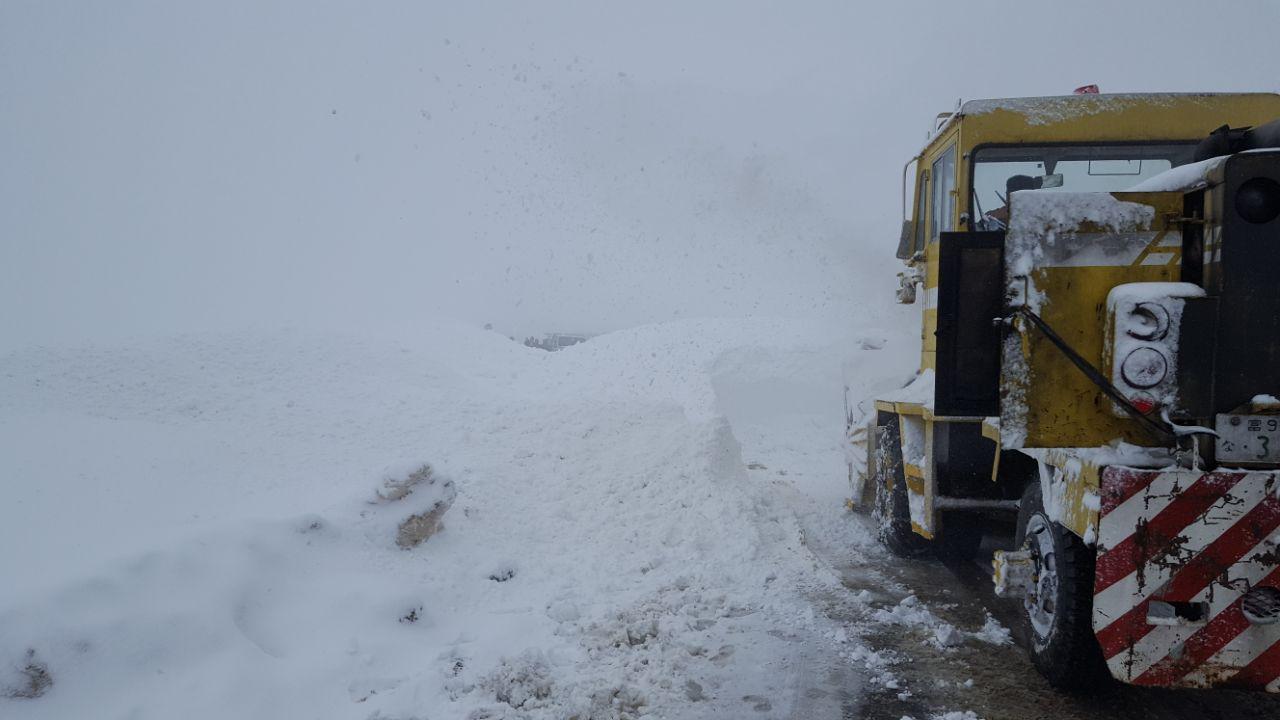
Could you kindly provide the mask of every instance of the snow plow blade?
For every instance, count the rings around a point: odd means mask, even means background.
[[[1101,497],[1092,624],[1112,676],[1135,685],[1174,687],[1223,687],[1280,692],[1280,520],[1279,471],[1243,471],[1144,470],[1110,466],[1101,473]]]

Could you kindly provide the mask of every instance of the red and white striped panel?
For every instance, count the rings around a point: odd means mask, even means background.
[[[1093,625],[1112,674],[1119,680],[1139,685],[1211,687],[1230,686],[1280,691],[1280,624],[1252,625],[1241,611],[1242,595],[1254,586],[1280,587],[1280,472],[1149,470],[1109,467],[1102,471]],[[1209,609],[1202,619],[1148,622],[1153,601],[1172,603],[1201,603]]]

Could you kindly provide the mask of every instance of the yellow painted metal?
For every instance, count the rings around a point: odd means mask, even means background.
[[[1010,144],[1057,142],[1116,142],[1182,140],[1199,140],[1226,122],[1234,127],[1261,124],[1280,116],[1280,95],[1272,93],[1206,93],[1202,94],[1150,94],[1075,96],[1019,99],[991,102],[991,111],[960,116],[962,147],[966,152],[980,145],[989,143]]]
[[[933,450],[934,446],[934,435],[937,424],[933,419],[925,418],[924,425],[926,454],[925,455],[925,472],[922,478],[921,494],[923,506],[923,511],[920,518],[912,517],[913,528],[920,527],[923,532],[916,530],[919,534],[932,541],[937,529],[937,516],[934,507],[937,483],[935,458]]]
[[[1118,417],[1110,411],[1112,401],[1039,331],[1023,323],[1023,349],[1031,371],[1024,376],[1003,378],[1002,387],[1015,386],[1025,400],[1026,414],[1024,448],[1092,447],[1105,445],[1118,438],[1137,445],[1150,445],[1153,439],[1142,431],[1133,419]],[[1044,298],[1039,313],[1046,323],[1095,368],[1103,368],[1107,294],[1117,285],[1134,282],[1175,281],[1179,276],[1179,264],[1145,265],[1144,260],[1162,244],[1170,233],[1178,235],[1181,231],[1168,223],[1182,212],[1182,193],[1115,193],[1117,199],[1150,205],[1155,209],[1154,236],[1132,265],[1094,266],[1038,267],[1031,272],[1032,287]],[[1106,230],[1083,222],[1077,229],[1080,233],[1105,234]],[[1062,243],[1073,231],[1057,229],[1057,242]]]
[[[903,416],[918,416],[932,418],[932,413],[927,406],[921,403],[895,401],[875,400],[875,406],[877,410],[885,412],[891,412]]]
[[[913,520],[911,524],[913,532],[927,539],[933,540],[933,533]]]
[[[921,185],[918,174],[928,169],[954,142],[957,152],[955,187],[961,192],[950,227],[960,230],[966,229],[961,217],[968,211],[964,193],[968,191],[972,152],[986,144],[1031,144],[1081,142],[1185,141],[1201,139],[1226,122],[1235,127],[1259,124],[1280,117],[1280,94],[1269,93],[1205,94],[1083,95],[966,103],[927,144],[917,165],[916,191],[930,192],[934,177]],[[936,367],[935,333],[937,328],[936,308],[926,306],[922,325],[921,370]],[[925,251],[924,286],[926,299],[938,285],[938,252],[935,228],[928,227],[925,236],[930,239]],[[911,202],[913,222],[928,224],[928,217],[919,217],[919,202]],[[971,106],[980,111],[965,113]]]
[[[997,443],[1000,443],[999,418],[985,418],[981,424],[981,433],[983,437],[990,439]]]
[[[918,495],[924,495],[925,489],[922,473],[917,469],[918,474],[914,475],[908,474],[904,475],[907,487],[909,491]]]
[[[1203,280],[1206,287],[1217,285],[1222,282],[1221,273],[1220,254],[1222,239],[1222,229],[1226,211],[1223,188],[1219,186],[1204,194],[1204,215],[1205,223]]]
[[[1042,477],[1042,491],[1053,497],[1058,513],[1058,521],[1069,530],[1081,537],[1095,537],[1099,514],[1098,505],[1101,468],[1094,459],[1093,449],[1067,448],[1052,448],[1029,453],[1052,470],[1049,477]],[[1093,501],[1085,501],[1091,495]]]
[[[1080,142],[1197,141],[1224,123],[1234,126],[1255,125],[1280,117],[1280,95],[1267,93],[1245,94],[1180,94],[1071,96],[968,103],[945,123],[921,152],[912,188],[928,197],[936,178],[926,177],[933,162],[954,145],[956,154],[954,186],[959,193],[950,227],[964,231],[972,152],[985,144],[1039,144]],[[1081,500],[1097,483],[1097,471],[1070,454],[1069,446],[1099,445],[1119,437],[1138,443],[1145,442],[1128,421],[1111,416],[1098,393],[1079,372],[1041,348],[1042,338],[1026,337],[1024,351],[1037,358],[1029,405],[1032,410],[1025,447],[1055,448],[1048,462],[1061,461],[1060,471],[1066,480],[1064,499],[1071,505],[1066,526],[1082,535],[1096,517]],[[1114,286],[1125,282],[1176,279],[1180,259],[1176,248],[1160,248],[1172,256],[1162,265],[1143,265],[1151,248],[1133,265],[1125,267],[1048,268],[1037,269],[1036,288],[1046,296],[1045,319],[1090,361],[1101,364],[1106,293]],[[934,227],[925,227],[924,236],[929,239],[924,252],[922,273],[924,291],[920,369],[931,369],[936,366],[937,292],[939,281],[939,250]],[[925,422],[927,442],[922,481],[929,515],[934,489],[932,440],[935,418],[928,404],[876,400],[876,409]],[[1173,232],[1168,220],[1182,209],[1172,196],[1115,194],[1120,199],[1151,204],[1157,208],[1156,229]],[[915,225],[928,224],[928,202],[922,217],[919,197],[909,203]],[[930,538],[929,528],[912,521],[914,531]]]
[[[999,473],[1002,444],[1000,436],[999,423],[999,417],[985,418],[981,421],[981,433],[983,437],[991,440],[995,443],[995,447],[990,476],[992,482],[996,482],[998,478]]]

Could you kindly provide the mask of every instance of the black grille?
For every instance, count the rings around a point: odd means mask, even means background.
[[[1255,587],[1246,593],[1243,598],[1242,607],[1243,614],[1252,624],[1269,624],[1280,621],[1280,590],[1272,587]]]

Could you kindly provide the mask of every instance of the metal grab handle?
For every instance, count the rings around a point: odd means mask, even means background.
[[[1171,439],[1176,440],[1178,433],[1170,426],[1154,420],[1137,409],[1122,392],[1111,383],[1109,379],[1077,352],[1041,318],[1026,305],[1016,307],[1007,320],[1011,320],[1014,315],[1020,314],[1024,316],[1038,329],[1092,382],[1106,395],[1136,420],[1143,429],[1163,441]]]

